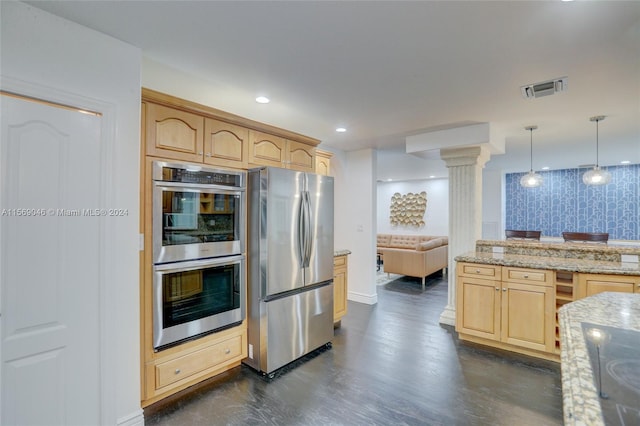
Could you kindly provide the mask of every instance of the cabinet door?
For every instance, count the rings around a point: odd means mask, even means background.
[[[620,292],[629,293],[640,292],[640,277],[636,276],[613,275],[593,274],[579,274],[579,288],[581,293],[581,297],[586,297],[605,292]]]
[[[197,162],[202,162],[203,156],[203,146],[204,118],[193,114],[151,103],[146,104],[146,139],[147,155]]]
[[[555,338],[554,334],[555,326],[554,318],[555,310],[553,295],[553,288],[539,285],[503,282],[501,291],[502,295],[502,321],[501,340],[506,343],[540,351],[553,352],[555,345]]]
[[[240,168],[247,168],[248,162],[248,147],[249,133],[248,129],[239,126],[208,118],[205,119],[204,162],[208,164]]]
[[[256,131],[250,131],[249,136],[249,162],[253,164],[280,167],[285,167],[287,160],[287,141],[283,138],[268,134]]]
[[[309,145],[289,140],[288,142],[288,161],[287,168],[297,170],[308,172],[314,172],[315,168],[315,148]]]
[[[457,304],[456,313],[457,317],[456,326],[456,331],[467,334],[494,340],[500,340],[500,298],[501,294],[499,286],[500,281],[486,280],[466,277],[458,275],[457,280]]]
[[[315,165],[315,173],[323,175],[330,175],[330,157],[322,155],[316,150]]]
[[[340,321],[347,311],[347,273],[346,256],[340,256],[335,258],[334,259],[334,322]]]

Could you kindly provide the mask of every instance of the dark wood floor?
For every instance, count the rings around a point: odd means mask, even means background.
[[[268,382],[248,367],[242,366],[207,381],[184,395],[163,401],[145,409],[145,425],[241,425],[256,424],[291,425],[562,425],[562,401],[559,364],[491,350],[459,342],[453,328],[439,325],[438,320],[447,300],[447,281],[438,275],[429,278],[426,290],[422,292],[419,280],[405,277],[378,287],[378,305],[371,306],[349,301],[348,313],[335,333],[333,348],[306,357]]]

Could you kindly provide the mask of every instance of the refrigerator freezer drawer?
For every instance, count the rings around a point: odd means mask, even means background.
[[[260,336],[255,336],[249,343],[253,345],[253,352],[254,358],[245,361],[254,368],[268,374],[280,368],[329,342],[333,339],[333,283],[318,287],[289,296],[265,302],[260,302],[260,310],[262,314],[260,320]]]

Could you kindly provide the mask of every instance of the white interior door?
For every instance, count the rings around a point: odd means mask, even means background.
[[[100,240],[102,219],[82,210],[99,208],[101,198],[100,142],[101,116],[9,96],[1,95],[0,177],[0,209],[2,213],[0,231],[0,300],[1,404],[0,425],[25,425],[100,424],[100,277],[101,263]]]

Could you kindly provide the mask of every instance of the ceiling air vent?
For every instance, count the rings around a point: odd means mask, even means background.
[[[568,76],[559,78],[543,82],[522,86],[521,87],[521,91],[523,98],[530,99],[546,96],[565,91],[568,89]]]

